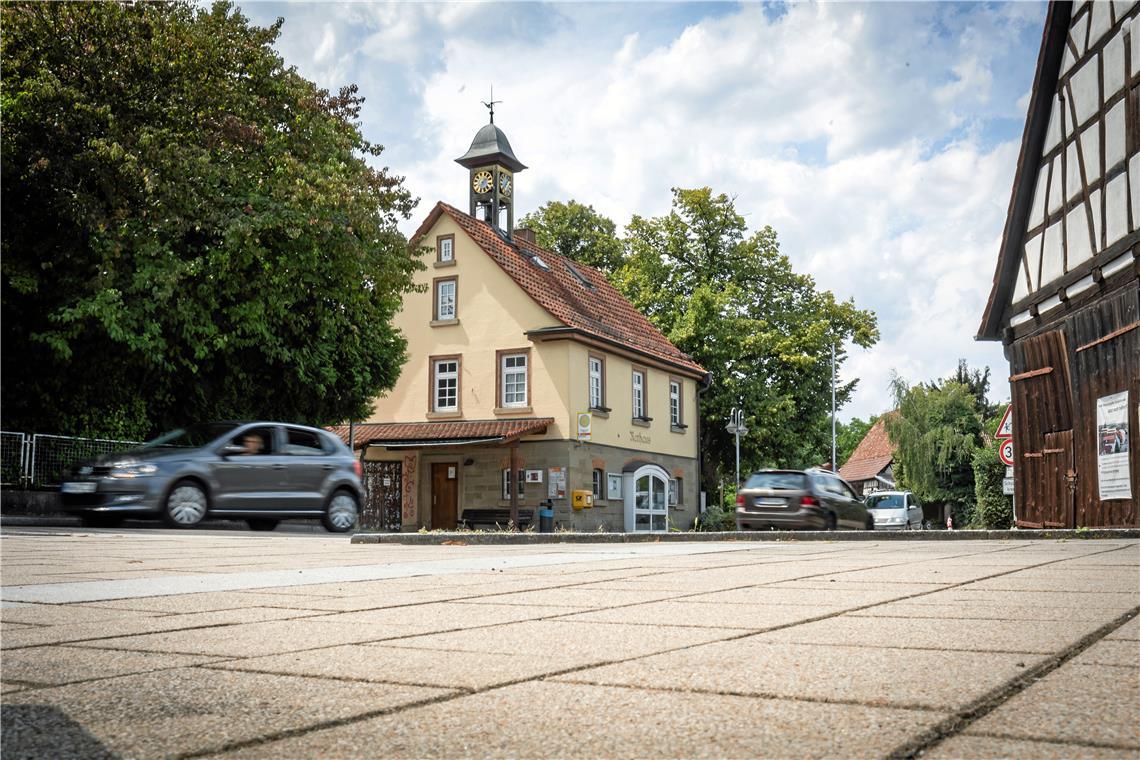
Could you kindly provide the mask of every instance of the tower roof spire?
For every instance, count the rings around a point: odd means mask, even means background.
[[[494,125],[494,105],[503,102],[494,100],[493,91],[493,82],[490,87],[490,101],[485,101],[481,103],[490,110],[490,123]]]

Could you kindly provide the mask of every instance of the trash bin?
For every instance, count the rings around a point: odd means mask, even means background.
[[[553,522],[554,512],[552,502],[548,500],[540,503],[539,516],[539,533],[553,533]]]

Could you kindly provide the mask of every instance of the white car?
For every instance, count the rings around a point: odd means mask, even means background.
[[[910,491],[878,491],[866,497],[865,505],[868,511],[873,517],[875,530],[917,530],[923,527],[923,510]]]

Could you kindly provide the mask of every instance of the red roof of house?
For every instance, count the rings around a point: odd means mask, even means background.
[[[541,433],[554,422],[553,418],[524,418],[522,419],[495,420],[376,423],[362,423],[354,426],[354,450],[368,443],[399,445],[423,444],[503,443],[512,441],[527,435]],[[340,425],[327,428],[348,444],[349,425]]]
[[[616,343],[696,375],[706,374],[704,369],[676,347],[615,289],[600,271],[539,247],[517,236],[508,243],[492,226],[440,201],[413,236],[413,241],[420,239],[432,227],[442,214],[447,214],[538,304],[565,325],[593,338]],[[575,277],[574,270],[580,273],[588,284]],[[548,266],[544,269],[535,262],[536,257]]]
[[[893,449],[885,427],[885,414],[872,426],[844,465],[839,470],[840,477],[849,482],[856,482],[873,478],[887,468],[893,462]]]

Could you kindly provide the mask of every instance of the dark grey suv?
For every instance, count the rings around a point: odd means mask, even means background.
[[[738,492],[736,503],[736,521],[738,530],[785,529],[833,530],[839,528],[874,530],[874,520],[850,485],[834,473],[825,470],[811,469],[802,471],[794,470],[767,470],[752,474]]]
[[[360,463],[341,440],[324,429],[272,422],[219,422],[194,425],[169,432],[133,450],[112,454],[72,466],[60,488],[64,511],[81,514],[85,525],[113,525],[130,515],[144,514],[159,515],[171,527],[191,527],[207,516],[244,518],[253,530],[272,530],[282,518],[319,518],[331,532],[347,532],[356,525],[362,491]]]

